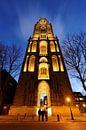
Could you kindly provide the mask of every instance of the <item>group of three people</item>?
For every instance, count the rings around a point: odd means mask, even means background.
[[[47,122],[48,120],[48,113],[47,109],[45,110],[43,110],[39,109],[38,112],[38,120],[40,121],[41,118],[43,122],[44,121],[44,117]]]

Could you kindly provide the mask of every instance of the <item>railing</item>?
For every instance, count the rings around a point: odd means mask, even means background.
[[[32,40],[56,40],[58,38],[56,37],[48,37],[44,38],[36,37],[31,37]]]

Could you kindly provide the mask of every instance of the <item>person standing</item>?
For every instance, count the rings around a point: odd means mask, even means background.
[[[45,118],[47,122],[48,120],[48,112],[46,108],[45,113]]]
[[[41,109],[39,109],[38,112],[38,121],[40,121],[41,113]]]
[[[44,110],[42,110],[42,121],[44,121],[44,114],[45,114]]]

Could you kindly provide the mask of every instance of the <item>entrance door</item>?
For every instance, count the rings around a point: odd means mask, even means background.
[[[37,106],[39,108],[40,108],[42,104],[43,107],[43,104],[46,105],[48,106],[46,107],[51,107],[50,96],[50,89],[48,83],[45,81],[41,81],[38,86],[38,93]],[[43,102],[44,102],[45,103],[43,103]],[[47,103],[48,104],[46,104],[46,103]]]
[[[44,109],[48,108],[48,102],[47,97],[45,93],[43,93],[40,98],[40,109]]]

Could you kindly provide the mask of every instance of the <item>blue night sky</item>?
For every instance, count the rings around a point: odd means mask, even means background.
[[[55,35],[57,35],[60,41],[60,45],[61,43],[61,42],[64,38],[66,34],[70,33],[70,34],[82,31],[86,31],[86,0],[0,0],[0,41],[1,41],[6,44],[11,44],[13,43],[18,44],[23,46],[23,51],[24,51],[23,55],[24,55],[27,43],[28,38],[32,35],[34,27],[34,24],[42,17],[43,17],[47,18],[50,23],[52,24]],[[80,87],[82,85],[76,80],[71,79],[71,81],[72,87],[74,91],[80,91],[84,93],[82,94],[85,94],[84,90]]]

